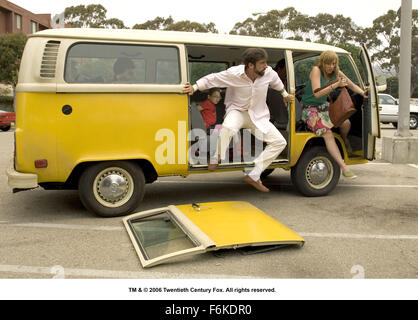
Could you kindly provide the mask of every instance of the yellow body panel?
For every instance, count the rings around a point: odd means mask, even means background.
[[[145,159],[150,161],[160,176],[187,173],[187,136],[188,120],[187,96],[178,94],[137,94],[131,93],[99,94],[18,93],[18,114],[16,135],[17,145],[17,171],[38,174],[38,182],[65,182],[73,169],[77,164],[88,161],[120,160],[125,159]],[[156,150],[165,143],[170,149],[165,153],[173,153],[175,161],[171,163],[164,163],[155,158]],[[48,159],[48,169],[35,169],[34,161],[38,159]],[[72,107],[72,114],[63,115],[62,108],[65,104]],[[162,132],[160,141],[155,140],[158,132]],[[163,133],[170,133],[175,145],[170,144],[170,136]]]
[[[206,235],[215,243],[217,248],[236,246],[247,244],[258,245],[272,243],[303,243],[304,239],[294,232],[270,216],[249,203],[245,202],[215,202],[210,203],[199,203],[200,211],[191,205],[180,205],[176,207],[202,231]]]

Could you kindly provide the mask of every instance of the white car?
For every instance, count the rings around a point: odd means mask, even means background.
[[[390,95],[386,94],[378,94],[379,98],[379,105],[380,121],[383,123],[392,123],[396,128],[398,121],[398,113],[399,105],[397,100]],[[417,129],[418,125],[418,106],[411,103],[410,108],[410,130]]]

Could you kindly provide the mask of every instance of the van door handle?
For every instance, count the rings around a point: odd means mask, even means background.
[[[73,111],[71,106],[69,105],[64,105],[62,108],[62,113],[65,115],[70,115],[72,112]]]

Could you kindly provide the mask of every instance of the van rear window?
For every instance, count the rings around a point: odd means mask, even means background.
[[[68,83],[94,83],[113,84],[117,83],[124,84],[177,84],[181,83],[180,72],[179,53],[177,47],[163,46],[154,46],[115,44],[87,43],[79,43],[72,46],[69,50],[67,54],[64,79]]]

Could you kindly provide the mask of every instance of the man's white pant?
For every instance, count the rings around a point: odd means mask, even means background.
[[[287,145],[287,142],[279,131],[272,123],[268,123],[267,133],[265,134],[256,128],[249,116],[247,111],[232,110],[226,116],[222,126],[218,141],[218,150],[221,160],[225,160],[226,152],[228,149],[231,138],[237,134],[240,129],[250,129],[253,135],[258,139],[266,143],[267,145],[265,149],[254,161],[255,167],[248,175],[255,181],[258,181],[262,172],[274,161]]]

